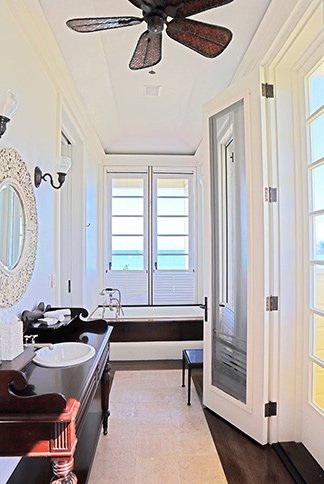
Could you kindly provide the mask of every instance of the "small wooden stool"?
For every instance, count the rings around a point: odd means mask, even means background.
[[[182,387],[185,387],[185,366],[187,363],[188,373],[188,400],[187,405],[191,405],[191,368],[203,368],[203,349],[185,349],[183,351],[182,370]]]

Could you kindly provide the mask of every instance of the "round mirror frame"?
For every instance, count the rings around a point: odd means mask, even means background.
[[[17,192],[22,203],[25,221],[24,243],[20,259],[17,264],[12,270],[8,270],[0,263],[0,307],[9,307],[15,304],[25,293],[32,276],[36,260],[38,229],[36,202],[31,178],[25,163],[17,151],[12,148],[0,148],[0,186],[4,183],[12,185]]]

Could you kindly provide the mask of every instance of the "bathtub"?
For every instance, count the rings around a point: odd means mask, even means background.
[[[171,359],[182,359],[182,349],[203,348],[203,323],[204,311],[198,306],[125,306],[116,319],[116,310],[99,306],[90,314],[90,319],[106,319],[114,328],[111,338],[111,360],[138,360]]]

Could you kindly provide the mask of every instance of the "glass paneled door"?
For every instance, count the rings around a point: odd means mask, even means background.
[[[308,448],[321,465],[324,465],[323,431],[324,425],[324,136],[324,61],[322,60],[304,78],[305,103],[306,107],[304,122],[304,128],[307,150],[305,163],[307,167],[308,189],[308,226],[305,231],[305,238],[310,241],[308,253],[308,264],[306,278],[309,282],[309,303],[305,315],[308,340],[305,345],[306,350],[305,359],[306,378],[305,383],[303,418],[303,441]]]
[[[224,105],[220,100],[222,108],[209,118],[210,154],[210,217],[209,223],[211,227],[210,250],[211,260],[206,259],[205,265],[206,271],[210,278],[206,285],[210,288],[207,293],[209,302],[208,320],[205,327],[204,366],[204,404],[247,434],[262,444],[267,443],[267,426],[264,412],[265,404],[266,378],[264,324],[264,299],[263,274],[264,258],[263,254],[255,250],[257,237],[259,246],[264,234],[263,218],[255,215],[255,206],[253,202],[257,188],[262,194],[262,179],[255,163],[252,163],[247,144],[250,140],[247,133],[245,116],[249,113],[249,98],[241,97],[233,104]]]
[[[153,304],[165,304],[169,303],[178,304],[195,303],[195,286],[196,280],[194,266],[194,218],[193,173],[184,174],[154,173],[153,178],[153,236],[152,241],[153,275]]]
[[[147,304],[148,300],[148,227],[147,222],[148,218],[147,195],[147,173],[109,173],[107,187],[108,191],[107,198],[108,207],[106,224],[107,238],[106,285],[113,288],[118,288],[121,292],[124,304]]]

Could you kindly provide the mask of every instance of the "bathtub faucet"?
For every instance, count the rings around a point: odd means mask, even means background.
[[[119,289],[115,288],[104,288],[99,294],[103,296],[104,296],[104,301],[102,307],[103,307],[102,318],[104,318],[105,312],[107,308],[111,311],[115,311],[115,315],[116,321],[120,315],[120,312],[123,316],[123,311],[121,303],[121,293]]]

